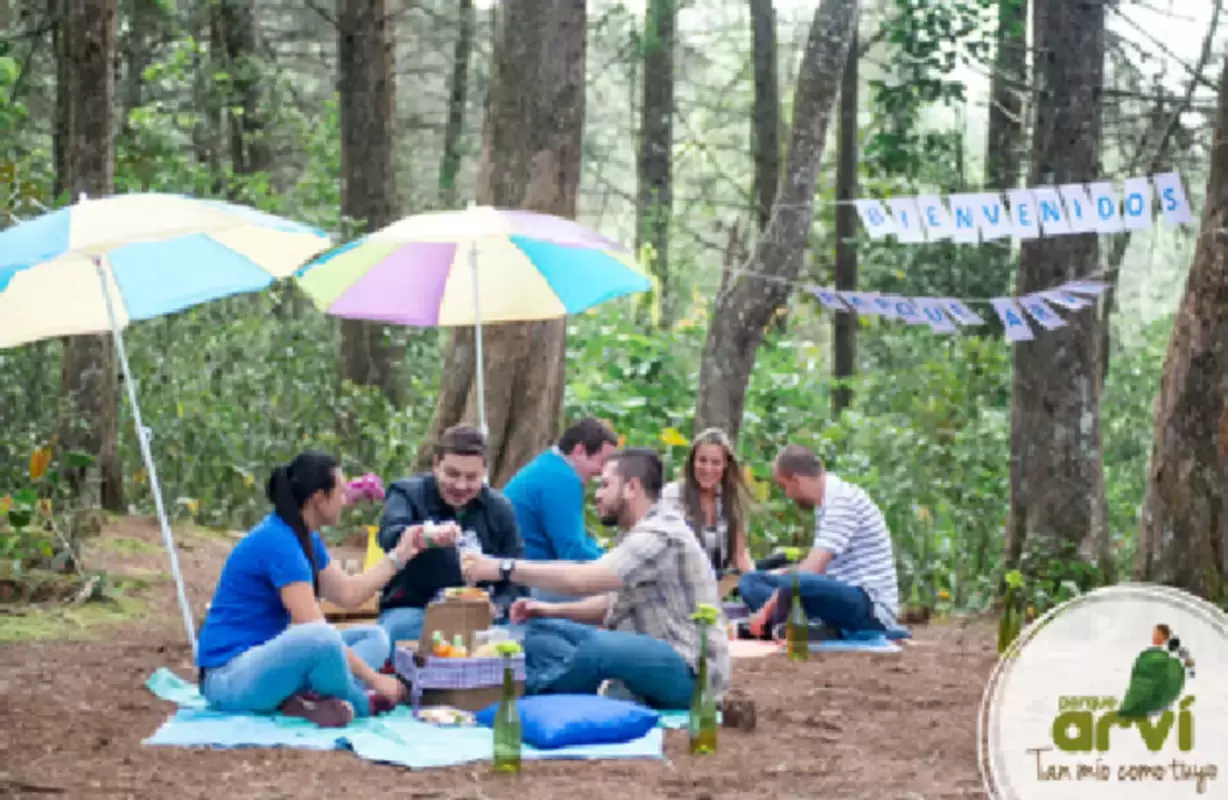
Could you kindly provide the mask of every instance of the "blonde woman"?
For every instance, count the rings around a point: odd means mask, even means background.
[[[687,520],[718,573],[733,571],[747,574],[756,568],[746,544],[746,516],[750,501],[750,492],[728,436],[720,428],[709,428],[698,435],[692,444],[680,479],[664,486],[660,502],[677,508]]]

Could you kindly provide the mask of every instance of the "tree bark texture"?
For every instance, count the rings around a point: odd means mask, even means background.
[[[504,208],[521,208],[575,219],[581,168],[581,150],[585,109],[586,9],[585,0],[504,0],[500,13],[501,34],[487,110],[477,185],[477,203]],[[483,326],[490,483],[498,488],[557,436],[562,410],[566,337],[566,319]],[[462,422],[478,424],[473,328],[456,328],[451,334],[430,436],[419,453],[418,467],[430,463],[430,446],[447,427]]]
[[[778,72],[775,13],[772,0],[749,0],[752,31],[752,56],[754,80],[754,99],[752,123],[752,144],[754,155],[754,179],[755,217],[760,233],[765,230],[769,221],[780,177],[781,146],[780,93]]]
[[[1113,579],[1107,532],[1100,424],[1099,335],[1097,314],[1089,310],[1067,316],[1067,327],[1053,331],[1038,330],[1034,339],[1013,345],[1011,500],[1008,522],[1008,564],[1018,564],[1032,577],[1051,576],[1056,564],[1063,570],[1079,561],[1100,566],[1103,579]],[[1036,80],[1039,88],[1029,185],[1056,185],[1092,181],[1099,177],[1105,26],[1103,3],[1039,0],[1033,5],[1037,53]],[[1099,267],[1099,241],[1095,235],[1047,236],[1023,243],[1015,295],[1020,296],[1094,273]]]
[[[857,197],[859,153],[858,132],[859,46],[854,34],[840,88],[840,112],[838,134],[838,157],[836,191],[838,204],[835,211],[835,283],[838,291],[853,291],[857,289],[858,257],[856,245],[857,217],[853,201]],[[852,313],[834,313],[833,318],[833,377],[838,381],[851,379],[856,373],[856,355],[858,316]],[[852,387],[837,385],[832,390],[832,416],[838,416],[852,401]]]
[[[651,245],[650,269],[656,278],[661,329],[669,329],[675,316],[674,302],[669,264],[669,235],[672,212],[672,160],[677,0],[649,0],[645,14],[643,83],[639,141],[636,252],[641,253],[645,245]]]
[[[770,280],[745,274],[735,274],[718,295],[703,354],[694,426],[697,431],[709,426],[720,426],[735,439],[740,428],[748,382],[767,324],[788,299],[792,281],[798,278],[813,219],[814,195],[827,127],[839,90],[860,11],[858,0],[822,0],[816,11],[798,74],[790,145],[776,195],[775,208],[768,225],[756,245],[752,262],[754,270],[780,279]]]
[[[1220,78],[1218,116],[1201,229],[1184,296],[1172,332],[1156,407],[1154,439],[1134,569],[1134,578],[1173,585],[1218,603],[1225,601],[1225,584],[1228,574],[1228,312],[1228,139],[1228,62]]]
[[[341,140],[341,209],[343,217],[357,224],[358,232],[371,232],[395,222],[399,214],[395,175],[395,112],[394,31],[386,0],[339,0],[337,17]],[[378,387],[391,404],[397,405],[401,402],[394,363],[394,352],[383,324],[345,318],[341,322],[341,377],[357,385]]]
[[[64,126],[64,164],[67,175],[60,181],[75,202],[82,192],[93,198],[112,194],[114,178],[112,116],[115,89],[113,65],[116,41],[116,0],[98,0],[86,3],[63,3],[60,7],[59,34],[63,64],[59,73],[65,82],[56,89],[62,95],[57,104],[67,115]],[[104,509],[123,511],[123,475],[117,452],[119,391],[112,336],[108,334],[67,338],[62,357],[62,391],[66,406],[60,427],[61,450],[86,452],[96,458],[100,479],[100,499]],[[85,473],[69,471],[68,479],[78,493],[85,490]]]
[[[450,83],[450,93],[439,179],[439,201],[442,208],[453,208],[457,202],[457,189],[456,185],[461,163],[461,138],[463,133],[469,83],[469,63],[473,48],[475,29],[475,15],[473,0],[457,0],[458,32],[453,54],[453,70]]]

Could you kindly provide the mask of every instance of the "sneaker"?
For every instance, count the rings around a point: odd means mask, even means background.
[[[279,709],[285,716],[305,719],[323,728],[337,728],[347,726],[355,717],[354,707],[347,701],[336,698],[327,698],[314,693],[306,693],[294,696],[285,701]]]

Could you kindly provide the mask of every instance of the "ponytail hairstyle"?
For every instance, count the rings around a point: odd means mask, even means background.
[[[266,494],[276,513],[294,532],[311,568],[314,593],[318,594],[318,582],[317,567],[311,533],[302,515],[302,507],[319,491],[329,492],[336,488],[336,471],[340,465],[333,456],[315,451],[303,451],[287,465],[280,465],[274,468],[267,483]]]

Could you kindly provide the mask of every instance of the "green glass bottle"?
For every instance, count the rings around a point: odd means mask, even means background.
[[[809,623],[801,601],[799,571],[794,567],[791,603],[786,625],[786,650],[788,659],[792,661],[806,661],[809,654]]]
[[[509,657],[505,663],[502,696],[493,726],[493,768],[496,773],[520,773],[522,736],[521,723],[517,707],[512,663]]]
[[[717,705],[715,697],[709,685],[708,674],[708,629],[706,625],[700,625],[700,651],[698,661],[698,666],[688,724],[690,753],[694,755],[703,755],[714,754],[717,749]]]

